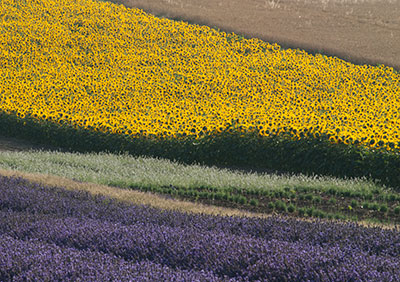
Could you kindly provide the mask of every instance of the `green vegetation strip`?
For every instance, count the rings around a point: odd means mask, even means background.
[[[167,195],[171,197],[196,201],[221,206],[243,209],[256,212],[285,214],[298,216],[343,219],[368,220],[396,223],[400,222],[400,193],[363,179],[350,179],[346,180],[328,177],[310,177],[302,175],[283,175],[252,173],[246,173],[197,165],[186,165],[164,159],[141,157],[136,158],[126,154],[117,155],[113,154],[97,153],[88,154],[35,151],[23,152],[14,152],[6,151],[0,153],[0,168],[25,172],[54,175],[74,180],[151,192]]]

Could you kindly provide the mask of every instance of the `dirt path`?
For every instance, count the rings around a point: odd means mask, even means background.
[[[328,55],[332,55],[359,64],[384,64],[400,70],[400,0],[110,0],[131,7],[136,7],[159,16],[163,16],[175,19],[181,19],[192,23],[205,24],[229,32],[233,31],[246,37],[257,37],[272,43],[276,42],[284,47],[304,49],[312,53],[321,52]]]

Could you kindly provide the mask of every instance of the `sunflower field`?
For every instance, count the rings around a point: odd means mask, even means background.
[[[324,134],[334,143],[358,144],[395,150],[400,148],[400,74],[391,68],[383,66],[354,65],[337,58],[310,54],[302,50],[282,49],[276,44],[270,44],[257,39],[246,39],[232,33],[228,34],[205,26],[194,25],[153,16],[138,9],[130,9],[110,3],[87,0],[36,0],[32,1],[2,0],[0,6],[0,111],[20,117],[30,116],[41,122],[46,121],[104,132],[136,136],[167,136],[177,138],[184,136],[200,137],[213,132],[220,132],[233,123],[242,131],[255,131],[264,137],[288,132],[294,139]]]

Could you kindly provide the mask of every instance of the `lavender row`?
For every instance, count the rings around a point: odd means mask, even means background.
[[[306,280],[321,281],[400,281],[400,232],[361,227],[354,224],[341,225],[332,223],[312,223],[279,218],[259,219],[215,217],[162,211],[146,207],[123,204],[101,197],[93,197],[88,194],[41,186],[29,183],[21,179],[9,178],[0,178],[0,236],[8,236],[19,242],[32,240],[65,250],[74,250],[78,252],[95,252],[114,257],[135,265],[145,262],[161,265],[178,272],[195,271],[194,275],[203,272],[210,280],[217,275],[219,279],[229,278],[241,281],[255,281],[259,280],[278,281],[302,281]]]
[[[119,257],[132,262],[149,261],[167,266],[173,269],[204,271],[224,277],[254,281],[260,280],[277,281],[295,281],[299,280],[328,281],[344,281],[364,279],[368,281],[398,281],[400,277],[399,261],[397,257],[372,255],[367,252],[361,252],[344,245],[337,245],[333,247],[317,246],[302,242],[289,242],[277,240],[266,240],[249,236],[242,236],[210,231],[195,231],[177,227],[172,227],[141,223],[130,225],[101,221],[92,219],[60,218],[52,219],[46,216],[42,219],[38,216],[22,223],[18,224],[23,215],[17,212],[4,212],[2,218],[1,225],[7,225],[2,221],[9,218],[8,230],[3,228],[2,233],[20,240],[38,240],[64,248],[72,248],[83,251],[89,250],[108,254]]]
[[[138,223],[148,223],[172,227],[182,227],[188,230],[206,230],[246,236],[251,236],[268,240],[283,240],[289,242],[306,242],[310,244],[325,246],[333,246],[337,244],[345,244],[352,248],[378,255],[400,256],[400,230],[383,230],[379,228],[366,228],[353,223],[340,224],[325,222],[307,222],[286,218],[273,218],[263,219],[198,215],[154,209],[149,207],[125,204],[102,196],[93,196],[86,192],[70,191],[60,188],[43,186],[30,183],[22,178],[0,177],[0,209],[18,211],[24,211],[30,214],[48,214],[59,217],[65,217],[88,218],[128,225]]]
[[[61,248],[53,244],[44,243],[38,240],[30,240],[26,241],[18,240],[12,237],[0,235],[0,281],[144,281],[221,281],[222,279],[213,275],[212,273],[174,270],[164,266],[147,261],[143,261],[136,263],[128,262],[115,256],[91,250],[77,250],[73,248]]]

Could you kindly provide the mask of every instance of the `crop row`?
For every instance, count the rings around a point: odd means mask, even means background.
[[[351,219],[360,220],[369,219],[381,221],[400,222],[400,194],[396,192],[392,192],[382,191],[377,189],[371,192],[355,192],[350,190],[331,188],[325,191],[305,186],[300,186],[286,187],[282,189],[277,189],[273,191],[266,189],[241,189],[233,187],[220,188],[200,186],[196,188],[175,187],[171,185],[163,187],[143,187],[131,186],[130,188],[153,192],[163,194],[168,194],[180,198],[203,202],[208,204],[232,207],[267,213],[275,212],[285,214],[333,219]]]
[[[74,248],[60,247],[52,243],[45,243],[37,239],[27,240],[20,240],[13,237],[2,234],[0,237],[0,281],[123,281],[224,281],[224,280],[210,273],[187,270],[175,270],[162,265],[144,261],[138,262],[130,262],[116,256],[98,251],[86,250],[78,250]]]
[[[275,217],[266,219],[227,217],[216,217],[158,210],[143,206],[130,205],[99,196],[93,197],[86,193],[71,191],[29,183],[23,179],[0,177],[0,247],[5,255],[1,258],[8,262],[0,265],[0,274],[7,279],[26,277],[36,280],[43,276],[51,280],[62,275],[83,280],[90,272],[94,281],[97,277],[114,277],[119,266],[123,277],[130,277],[127,268],[132,266],[134,272],[144,270],[142,275],[156,278],[165,273],[166,277],[174,276],[178,282],[196,278],[211,281],[216,278],[237,281],[249,281],[266,280],[271,281],[300,280],[347,281],[352,280],[395,281],[400,279],[400,270],[398,258],[400,254],[400,230],[384,230],[377,228],[365,228],[353,223],[307,222]],[[104,264],[107,271],[101,276],[98,271]],[[82,263],[78,265],[72,261],[71,257]],[[46,264],[53,259],[56,263]]]
[[[104,1],[80,0],[71,2],[58,0],[31,1],[3,0],[0,7],[0,90],[1,110],[21,117],[30,116],[42,121],[50,121],[98,131],[135,136],[172,136],[177,138],[187,135],[197,138],[216,132],[220,132],[233,122],[241,132],[254,131],[263,136],[285,133],[296,139],[306,136],[318,137],[323,133],[334,143],[358,144],[392,150],[400,147],[399,99],[400,75],[391,68],[353,65],[337,58],[309,54],[300,50],[283,50],[276,44],[270,44],[257,39],[247,39],[206,27],[154,17],[138,9],[130,9]]]

